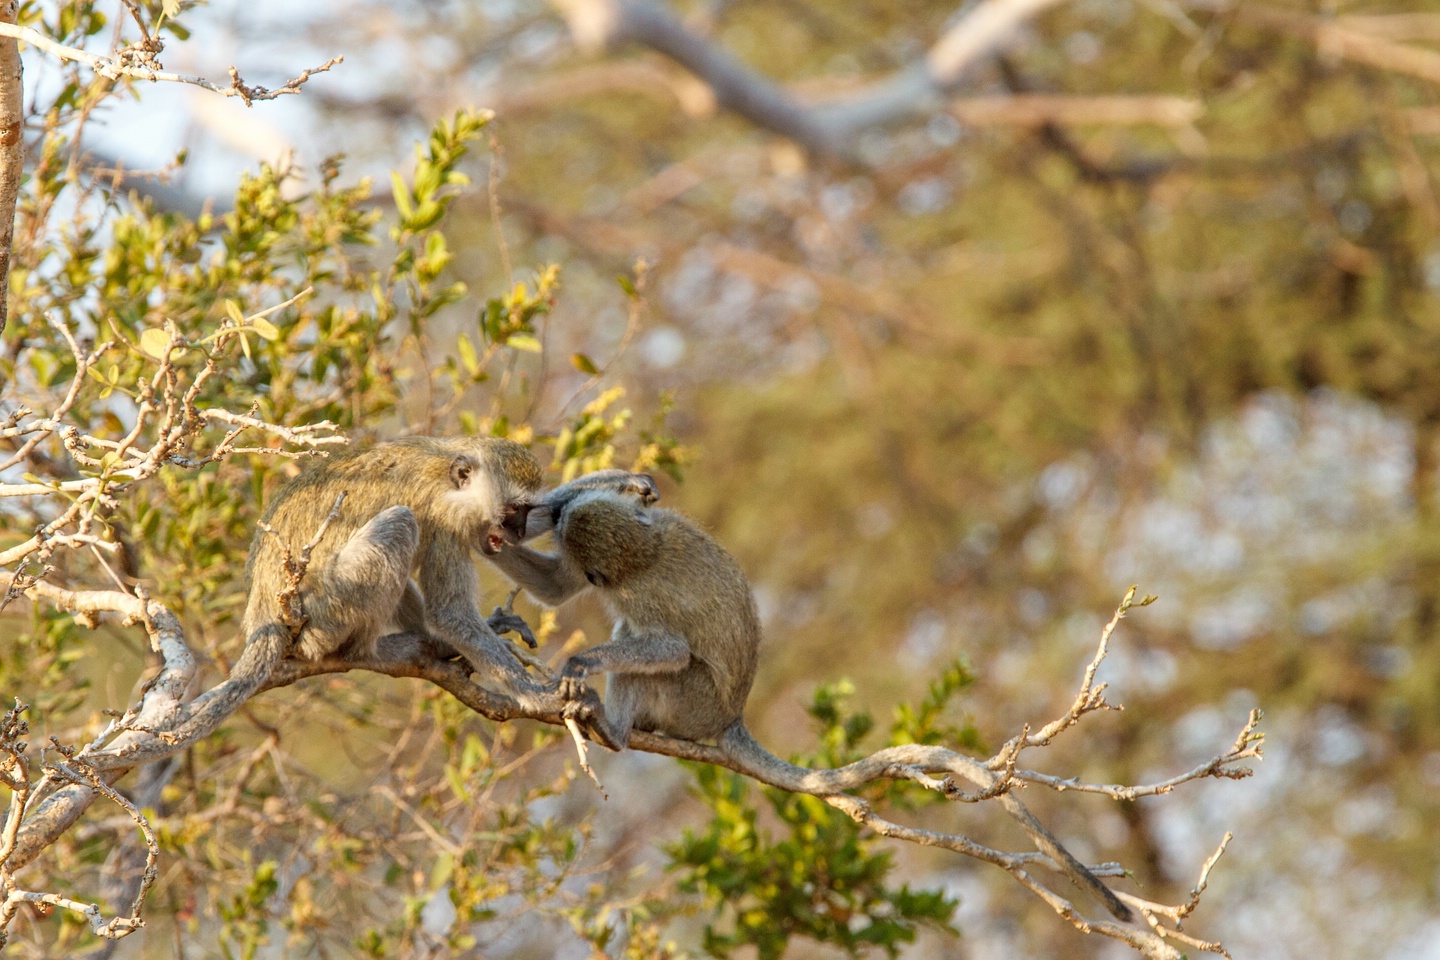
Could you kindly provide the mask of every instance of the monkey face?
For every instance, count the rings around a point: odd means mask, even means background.
[[[503,505],[503,491],[493,472],[471,455],[463,454],[453,458],[449,465],[449,482],[451,489],[445,498],[457,529],[472,531],[483,553],[491,556],[498,551],[508,532],[503,526],[508,518],[507,507]]]
[[[527,501],[512,501],[505,506],[503,515],[499,523],[492,525],[482,548],[486,554],[491,555],[499,552],[505,542],[516,546],[525,539],[528,515],[533,505]]]

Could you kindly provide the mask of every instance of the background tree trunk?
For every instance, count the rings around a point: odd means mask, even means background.
[[[8,293],[15,206],[23,168],[22,67],[17,40],[0,36],[0,336],[4,331],[8,317]],[[16,23],[19,5],[18,0],[5,0],[0,9],[0,21]]]

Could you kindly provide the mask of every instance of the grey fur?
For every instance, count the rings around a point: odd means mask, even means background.
[[[652,505],[661,498],[653,477],[647,474],[635,473],[617,469],[604,469],[592,472],[548,491],[534,506],[528,516],[525,539],[530,540],[553,530],[554,520],[570,502],[583,493],[596,490],[605,490],[633,498],[643,506]]]
[[[555,605],[594,585],[615,619],[611,640],[571,658],[562,669],[561,693],[569,699],[581,699],[589,673],[606,671],[605,730],[595,727],[606,746],[626,746],[632,728],[698,741],[713,740],[736,764],[767,782],[793,791],[824,795],[844,792],[846,771],[810,770],[782,761],[756,742],[742,721],[743,708],[756,672],[762,632],[749,583],[730,554],[692,521],[670,510],[650,509],[636,493],[598,484],[589,489],[551,491],[557,552],[551,556],[526,547],[504,548],[493,560],[540,601]],[[1116,917],[1128,921],[1134,914],[1048,832],[1021,802],[1006,791],[996,799],[1077,885],[1099,898]]]
[[[473,561],[474,550],[493,551],[503,541],[519,542],[543,473],[531,454],[518,444],[502,439],[410,437],[318,463],[275,492],[263,518],[276,535],[258,529],[247,561],[248,601],[242,624],[248,644],[215,704],[221,710],[254,694],[283,655],[314,661],[336,656],[354,659],[373,657],[380,637],[390,630],[428,636],[435,655],[461,654],[480,675],[501,680],[523,702],[545,690],[524,669],[478,611],[478,580]],[[281,621],[277,597],[285,583],[282,543],[295,553],[312,538],[343,490],[347,498],[312,554],[299,588],[305,623],[295,637]]]

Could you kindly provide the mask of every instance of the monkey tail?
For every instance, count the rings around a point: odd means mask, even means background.
[[[719,737],[718,744],[732,762],[747,774],[767,784],[789,791],[822,796],[840,794],[882,774],[891,763],[913,763],[918,758],[906,755],[915,751],[908,747],[890,748],[872,757],[838,769],[814,769],[797,766],[774,755],[756,741],[741,721],[736,721]],[[1118,919],[1128,922],[1134,920],[1134,914],[1116,895],[1062,845],[1017,798],[1007,791],[996,797],[1004,810],[1022,826],[1040,851],[1052,859],[1073,883],[1096,898]]]
[[[843,775],[844,767],[839,770],[805,768],[788,762],[773,754],[755,740],[742,721],[737,721],[721,734],[717,744],[736,764],[744,768],[744,772],[767,784],[789,791],[821,796],[838,794],[857,785],[852,779]]]
[[[284,657],[292,642],[289,629],[277,621],[260,626],[250,635],[245,648],[225,681],[192,702],[189,717],[172,735],[179,741],[192,742],[208,735],[260,689],[277,663]]]

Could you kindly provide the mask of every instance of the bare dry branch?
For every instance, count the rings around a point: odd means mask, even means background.
[[[963,123],[975,126],[1016,126],[1035,127],[1051,124],[1066,126],[1100,125],[1113,126],[1150,125],[1165,127],[1187,127],[1199,120],[1205,108],[1198,100],[1175,96],[1083,96],[1018,93],[1013,95],[958,98],[948,103],[947,112]]]
[[[140,916],[146,895],[158,876],[158,842],[148,822],[133,803],[113,789],[81,756],[85,751],[64,746],[52,740],[54,748],[65,759],[44,761],[47,780],[86,789],[105,796],[123,808],[143,836],[147,851],[145,868],[128,916],[117,916],[106,922],[98,905],[78,901],[48,892],[22,890],[13,883],[13,871],[23,865],[22,845],[17,842],[21,826],[28,814],[27,803],[32,792],[24,754],[28,745],[21,739],[29,730],[21,715],[26,708],[17,701],[0,723],[0,750],[7,757],[0,765],[0,777],[13,792],[0,849],[0,922],[0,947],[8,940],[8,929],[22,903],[44,904],[73,911],[85,917],[93,934],[104,939],[119,940],[145,925]]]
[[[285,576],[285,583],[276,598],[281,612],[281,621],[290,631],[292,638],[298,637],[308,619],[305,614],[300,596],[300,584],[307,571],[313,551],[339,513],[347,494],[343,490],[337,497],[330,511],[318,527],[311,540],[303,546],[298,557],[292,554],[289,544],[268,524],[262,521],[257,524],[259,528],[276,539],[281,551],[281,563]]]
[[[313,74],[326,72],[343,61],[343,57],[337,56],[316,67],[307,69],[275,89],[245,83],[232,65],[229,72],[230,82],[227,87],[199,77],[164,71],[158,62],[159,42],[152,39],[146,49],[133,45],[113,57],[102,56],[74,47],[61,44],[30,28],[18,26],[12,22],[0,22],[0,36],[22,41],[63,60],[84,64],[97,74],[111,80],[126,78],[158,82],[174,82],[198,86],[227,97],[239,97],[248,107],[256,100],[268,100],[299,93],[301,88]]]
[[[989,0],[974,7],[939,38],[921,63],[844,97],[810,104],[755,71],[706,38],[690,30],[664,4],[650,0],[552,0],[568,22],[576,44],[589,50],[634,41],[665,55],[709,86],[715,103],[818,154],[854,159],[856,136],[864,130],[935,113],[976,64],[1010,44],[1022,23],[1064,0]]]
[[[0,567],[35,558],[43,565],[48,552],[60,546],[91,546],[108,550],[110,541],[103,537],[103,516],[117,504],[116,496],[157,474],[166,464],[194,470],[242,451],[291,457],[317,454],[326,446],[349,443],[329,422],[290,427],[266,422],[252,408],[246,415],[219,408],[201,409],[197,404],[205,384],[218,372],[219,353],[206,354],[204,365],[192,372],[177,365],[180,350],[195,349],[171,323],[167,325],[168,338],[159,352],[153,374],[136,382],[137,402],[130,432],[117,440],[90,435],[64,420],[94,362],[115,344],[109,341],[92,350],[84,349],[65,325],[51,318],[75,358],[76,368],[64,397],[49,416],[36,417],[25,407],[12,412],[0,427],[0,439],[24,439],[17,450],[0,462],[0,471],[24,462],[42,442],[56,438],[87,477],[55,482],[0,483],[0,498],[53,497],[62,504],[31,537],[0,552]],[[260,431],[299,448],[269,447],[236,447],[236,441],[248,431]],[[197,451],[206,425],[224,425],[229,428],[221,439]],[[213,349],[219,352],[240,327],[222,326]],[[297,300],[301,295],[246,319],[247,323]]]
[[[1404,74],[1433,83],[1440,83],[1440,52],[1389,39],[1396,31],[1371,29],[1372,18],[1345,18],[1330,20],[1251,3],[1237,3],[1233,11],[1242,21],[1310,40],[1320,53],[1385,71]],[[1404,21],[1397,21],[1395,28],[1410,26]]]
[[[1083,867],[1013,794],[1015,786],[1032,781],[1056,788],[1106,793],[1119,799],[1164,792],[1201,777],[1240,777],[1249,773],[1232,767],[1236,761],[1259,757],[1258,710],[1238,735],[1230,751],[1187,773],[1150,787],[1089,785],[1015,768],[1021,750],[1045,745],[1088,713],[1110,708],[1095,677],[1117,624],[1137,602],[1132,587],[1105,628],[1071,710],[1033,735],[1026,728],[989,761],[980,761],[943,746],[911,744],[889,747],[835,771],[792,768],[794,775],[775,776],[747,768],[718,747],[641,732],[631,733],[631,748],[719,765],[789,791],[812,793],[884,837],[948,849],[998,866],[1078,930],[1115,938],[1149,957],[1173,960],[1181,955],[1175,945],[1225,955],[1222,945],[1197,939],[1180,930],[1180,921],[1195,909],[1216,858],[1210,858],[1189,901],[1178,905],[1157,904],[1125,893],[1123,901],[1138,910],[1145,923],[1123,923],[1089,916],[1032,871],[1037,866],[1066,877],[1088,876],[1092,891],[1106,892],[1092,877],[1124,875],[1118,864]],[[181,679],[193,675],[194,663],[174,618],[161,603],[115,591],[71,592],[40,581],[23,587],[24,595],[79,613],[114,613],[145,626],[168,668],[147,688],[140,705],[106,727],[92,742],[66,759],[74,768],[52,763],[9,847],[8,867],[22,866],[67,830],[95,797],[114,793],[109,784],[127,769],[172,755],[206,736],[243,703],[226,699],[224,683],[183,705]],[[288,685],[306,677],[357,670],[422,679],[445,689],[474,711],[497,722],[525,718],[566,727],[576,745],[582,769],[601,786],[589,762],[581,731],[604,715],[595,694],[579,704],[563,700],[556,691],[527,708],[514,699],[476,686],[465,663],[435,659],[432,638],[394,633],[379,640],[374,660],[279,661],[271,667],[262,690]],[[885,819],[853,791],[883,780],[909,781],[956,801],[995,802],[1026,831],[1036,849],[1022,852],[998,851],[963,834],[935,832]],[[122,935],[124,917],[102,924],[86,904],[55,904],[82,911],[101,935]],[[961,780],[980,789],[966,794],[956,785]],[[323,523],[310,547],[325,533]],[[0,582],[14,582],[10,575],[0,574]]]

